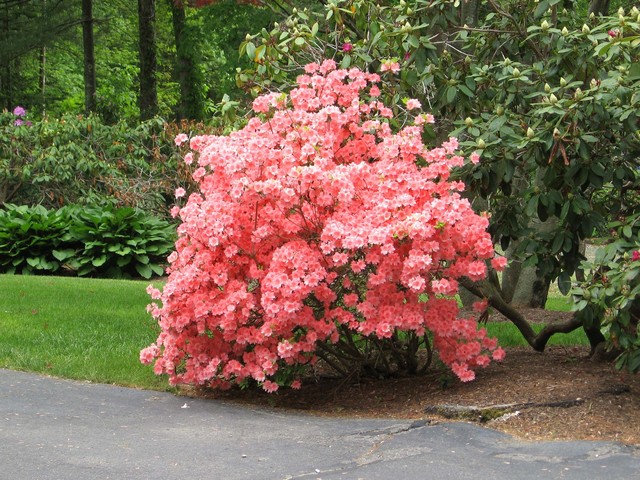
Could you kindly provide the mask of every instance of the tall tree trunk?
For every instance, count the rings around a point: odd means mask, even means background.
[[[39,59],[39,87],[41,99],[40,99],[42,107],[42,114],[44,115],[46,112],[46,47],[42,46],[40,50]]]
[[[609,14],[610,0],[591,0],[588,13],[590,14],[593,13],[597,15],[607,16]]]
[[[155,8],[155,0],[138,0],[139,35],[140,85],[139,100],[140,116],[143,121],[151,118],[157,114],[158,110],[156,73],[157,68],[156,47]]]
[[[0,75],[0,111],[5,107],[8,111],[13,107],[12,96],[11,73],[11,61],[6,61],[6,63],[0,66],[1,70]],[[10,21],[10,16],[8,3],[6,3],[2,13],[2,35],[0,38],[4,37],[1,43],[4,43],[9,35]]]
[[[42,45],[40,49],[39,56],[39,82],[40,100],[42,107],[42,115],[44,116],[46,112],[46,46]],[[43,0],[43,12],[46,16],[46,10],[47,0]]]
[[[94,53],[93,23],[92,4],[92,0],[82,0],[82,15],[83,37],[84,65],[84,79],[85,101],[85,111],[88,113],[96,110],[96,92],[97,88],[96,83],[95,58]]]
[[[195,58],[195,43],[189,41],[186,25],[186,15],[184,5],[177,6],[173,0],[168,0],[172,11],[173,26],[176,50],[176,57],[175,76],[180,86],[180,101],[177,107],[176,115],[178,119],[189,119],[200,120],[203,116],[203,100],[200,95],[200,85]]]
[[[480,0],[462,0],[460,7],[461,23],[470,26],[476,26],[478,22],[479,11],[480,5]]]

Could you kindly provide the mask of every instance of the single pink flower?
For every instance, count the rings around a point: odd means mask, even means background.
[[[498,271],[503,271],[506,266],[508,262],[506,258],[504,257],[493,257],[495,258],[491,259],[491,264],[494,269]]]
[[[416,99],[409,99],[406,104],[407,110],[419,109],[422,106],[420,102]]]
[[[177,135],[174,140],[176,146],[180,146],[189,140],[189,139],[188,135],[184,133],[181,133]]]
[[[13,113],[15,116],[22,117],[26,114],[26,110],[22,107],[20,106],[16,106],[13,111]]]
[[[342,51],[347,53],[352,51],[353,49],[353,45],[350,43],[344,43],[342,46]]]
[[[389,71],[395,74],[399,72],[400,70],[400,66],[398,62],[390,59],[389,60],[385,60],[382,64],[380,68],[381,72],[384,72]]]
[[[264,380],[262,387],[266,392],[271,393],[272,393],[278,390],[279,386],[275,383],[271,381],[266,380],[265,382]]]
[[[636,250],[632,252],[632,261],[636,261],[640,260],[640,251]]]
[[[480,313],[485,311],[488,307],[488,301],[485,297],[485,299],[473,303],[473,310]]]
[[[186,193],[185,189],[181,187],[180,187],[175,190],[175,197],[178,198],[183,198]]]
[[[497,348],[497,349],[493,351],[492,356],[493,360],[498,361],[500,361],[504,359],[505,357],[505,351],[500,347]]]

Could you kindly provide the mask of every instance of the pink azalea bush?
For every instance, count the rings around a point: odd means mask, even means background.
[[[321,65],[310,64],[289,95],[273,93],[258,97],[252,106],[257,115],[242,129],[227,136],[198,136],[191,139],[188,162],[198,162],[194,175],[201,191],[191,194],[183,207],[173,209],[182,221],[175,252],[170,256],[169,278],[162,292],[151,286],[147,290],[156,301],[148,307],[162,329],[156,342],[141,352],[141,362],[154,363],[156,374],[168,374],[172,383],[189,383],[219,388],[254,381],[270,392],[285,384],[298,388],[300,370],[321,358],[341,372],[372,369],[416,371],[417,345],[426,344],[463,381],[473,380],[475,368],[503,358],[504,353],[472,317],[460,319],[456,296],[459,277],[485,278],[487,260],[502,269],[505,260],[495,257],[486,216],[476,215],[461,194],[465,184],[449,179],[451,169],[462,165],[455,138],[430,151],[420,140],[425,116],[393,133],[388,123],[393,113],[377,99],[379,76],[355,69],[341,70],[330,60]]]

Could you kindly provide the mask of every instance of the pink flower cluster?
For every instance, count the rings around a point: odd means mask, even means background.
[[[504,262],[495,258],[486,216],[476,215],[461,194],[465,185],[448,179],[452,168],[463,164],[453,137],[441,147],[429,151],[421,141],[423,120],[393,133],[387,121],[391,111],[377,99],[379,76],[356,69],[340,70],[333,61],[308,65],[291,94],[269,94],[256,99],[253,110],[258,113],[242,130],[223,136],[193,137],[189,146],[199,153],[194,177],[200,187],[176,213],[182,221],[175,252],[170,256],[170,276],[162,292],[150,286],[147,292],[158,301],[148,307],[162,329],[156,342],[141,352],[141,361],[155,364],[155,372],[169,374],[172,383],[193,383],[222,389],[252,378],[269,391],[277,390],[276,374],[281,367],[313,363],[319,342],[336,342],[345,328],[354,334],[387,338],[397,331],[431,332],[441,359],[464,381],[474,379],[473,370],[505,355],[472,317],[461,320],[455,296],[459,278],[484,279],[489,259],[500,269]]]

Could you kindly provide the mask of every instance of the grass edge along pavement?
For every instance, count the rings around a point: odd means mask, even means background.
[[[0,368],[35,372],[65,378],[155,390],[175,391],[164,377],[156,376],[150,367],[139,363],[139,351],[156,340],[159,329],[145,309],[150,300],[146,292],[148,281],[114,280],[45,276],[0,275],[0,350]],[[487,326],[489,335],[498,337],[500,344],[505,347],[526,345],[523,339],[511,322],[489,322]],[[553,336],[549,344],[572,345],[587,345],[586,336],[579,330],[567,335]],[[568,298],[552,297],[547,305],[554,310],[570,310]]]

